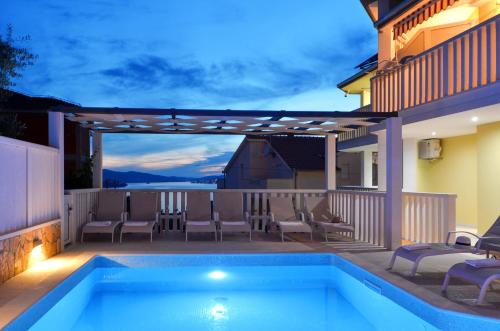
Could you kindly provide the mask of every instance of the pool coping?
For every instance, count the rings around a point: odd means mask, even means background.
[[[15,296],[4,304],[0,306],[0,330],[6,327],[17,318],[29,309],[37,302],[63,282],[79,271],[81,267],[93,259],[99,256],[107,257],[118,256],[142,256],[169,255],[204,254],[211,255],[218,254],[222,255],[241,254],[333,254],[341,257],[359,267],[418,298],[436,308],[444,310],[472,315],[480,317],[499,319],[499,317],[479,313],[464,306],[460,305],[421,286],[417,286],[413,283],[395,274],[389,272],[383,268],[351,253],[345,252],[337,252],[318,250],[319,251],[299,252],[260,252],[256,253],[246,252],[242,253],[236,252],[225,252],[221,253],[205,252],[174,252],[170,253],[160,252],[149,252],[145,253],[137,252],[104,252],[100,253],[94,252],[81,252],[72,258],[78,260],[66,269],[63,275],[59,269],[48,274],[39,282],[33,285],[33,278],[37,280],[37,275],[30,269],[23,273],[0,285],[0,289],[7,288],[7,292],[15,292],[7,287],[19,287],[23,288],[20,294]],[[51,259],[66,258],[64,253]],[[28,285],[28,290],[22,285]]]

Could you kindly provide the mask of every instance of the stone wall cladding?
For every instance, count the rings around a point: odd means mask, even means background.
[[[30,254],[33,248],[33,241],[37,238],[42,241],[42,250],[44,258],[48,258],[60,253],[61,241],[61,228],[60,223],[55,223],[0,241],[0,284],[20,273],[24,271],[30,267]]]

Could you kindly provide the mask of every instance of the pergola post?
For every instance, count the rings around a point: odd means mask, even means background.
[[[361,183],[363,187],[369,187],[373,186],[373,152],[370,150],[364,150],[362,153],[362,179],[362,183]]]
[[[48,112],[48,139],[49,145],[57,149],[58,151],[58,176],[56,186],[58,190],[57,194],[58,198],[59,216],[61,227],[61,234],[60,247],[61,251],[64,249],[63,238],[65,222],[64,221],[64,114],[60,112]]]
[[[93,136],[92,146],[93,150],[92,154],[93,158],[93,188],[102,188],[103,184],[102,179],[102,163],[103,159],[102,154],[103,149],[102,148],[102,133],[94,131]]]
[[[325,189],[330,191],[336,189],[336,139],[334,135],[326,135],[325,140]]]
[[[402,121],[400,117],[393,117],[385,121],[386,127],[385,134],[381,136],[385,137],[385,185],[386,195],[384,211],[384,246],[388,249],[394,250],[401,245],[402,233],[402,196],[403,176]],[[379,162],[379,167],[384,165]],[[381,178],[379,178],[379,186],[381,182]]]

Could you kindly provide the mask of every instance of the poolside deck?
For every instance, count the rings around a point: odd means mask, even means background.
[[[435,305],[440,307],[468,313],[500,318],[500,288],[494,291],[490,291],[487,297],[487,304],[480,306],[474,306],[471,299],[478,297],[478,287],[454,281],[450,287],[447,298],[441,295],[440,286],[446,271],[450,266],[467,258],[478,258],[469,254],[450,255],[425,259],[421,264],[418,275],[412,278],[407,276],[411,265],[403,261],[397,261],[394,271],[388,273],[385,269],[392,252],[370,244],[340,240],[335,240],[328,243],[315,241],[311,242],[298,235],[283,244],[278,235],[255,234],[252,243],[242,236],[228,236],[223,243],[207,242],[208,237],[201,234],[186,243],[182,233],[169,233],[165,235],[155,235],[154,242],[150,243],[140,236],[129,237],[121,244],[110,244],[109,239],[104,237],[91,239],[92,241],[68,247],[64,253],[45,261],[8,281],[0,286],[0,329],[51,289],[94,255],[99,254],[172,254],[195,253],[261,253],[330,252],[339,254],[377,275]]]

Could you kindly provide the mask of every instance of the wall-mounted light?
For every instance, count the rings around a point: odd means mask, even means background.
[[[477,116],[473,116],[471,119],[472,122],[478,122],[479,118]]]
[[[37,237],[35,237],[32,242],[33,246],[30,255],[30,260],[29,264],[33,264],[45,259],[45,257],[44,253],[42,249],[43,247],[43,243],[41,239]]]
[[[431,134],[432,136],[436,136],[437,134],[434,130]]]

